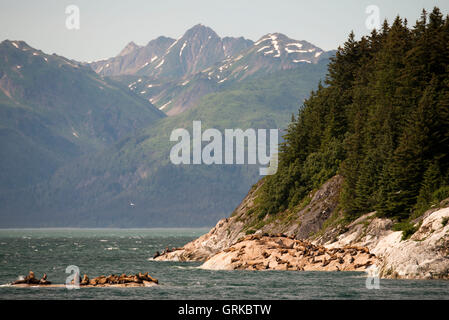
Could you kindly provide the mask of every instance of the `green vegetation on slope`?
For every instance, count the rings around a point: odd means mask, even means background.
[[[285,128],[291,116],[322,77],[326,69],[325,61],[316,65],[305,64],[296,69],[275,73],[264,78],[235,83],[222,91],[203,97],[197,106],[179,115],[166,118],[151,126],[99,153],[88,155],[58,170],[49,182],[32,191],[26,198],[35,197],[33,209],[40,219],[29,216],[30,225],[46,221],[47,225],[98,226],[203,226],[215,224],[218,219],[227,216],[239,203],[251,185],[260,178],[257,165],[226,165],[198,166],[188,165],[174,166],[169,161],[169,151],[174,144],[169,141],[171,130],[178,128],[186,128],[191,132],[192,120],[201,120],[203,129],[212,128],[222,129],[229,128]],[[27,215],[29,211],[29,207],[22,210],[16,207],[16,212],[21,211]],[[16,223],[11,217],[10,224]]]
[[[27,45],[21,41],[3,41],[0,45],[0,144],[1,148],[0,167],[0,199],[3,203],[8,202],[9,193],[18,188],[26,188],[47,178],[60,166],[85,153],[100,149],[111,144],[136,130],[164,117],[164,114],[150,104],[113,81],[102,79],[89,68],[56,55],[48,55]]]

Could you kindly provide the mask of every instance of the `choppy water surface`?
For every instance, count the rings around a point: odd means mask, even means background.
[[[154,253],[168,247],[179,247],[209,230],[202,229],[22,229],[23,230],[0,230],[0,285],[0,299],[449,299],[449,281],[380,280],[380,290],[368,290],[365,285],[366,278],[364,273],[348,272],[225,271],[210,271],[198,269],[199,263],[159,262],[150,260]],[[49,281],[63,284],[68,275],[64,272],[69,265],[79,266],[81,274],[87,273],[91,277],[101,275],[146,272],[159,279],[160,285],[156,287],[142,288],[82,288],[78,290],[69,290],[65,288],[18,288],[4,285],[33,270],[38,278],[46,271]]]

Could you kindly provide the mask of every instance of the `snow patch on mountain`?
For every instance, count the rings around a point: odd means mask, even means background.
[[[159,108],[159,110],[162,110],[169,105],[172,101],[171,100]]]
[[[257,52],[258,52],[262,51],[266,49],[270,48],[270,46],[264,46],[257,50]]]
[[[165,60],[166,59],[161,59],[163,60],[154,68],[157,69],[159,68],[164,64]]]
[[[183,44],[183,46],[181,48],[179,55],[181,58],[184,49],[186,46],[187,42],[186,40]]]

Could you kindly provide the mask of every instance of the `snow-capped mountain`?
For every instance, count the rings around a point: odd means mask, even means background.
[[[211,28],[199,24],[186,31],[184,35],[171,44],[164,54],[138,71],[139,75],[147,76],[160,79],[183,79],[195,74],[221,61],[227,57],[230,57],[252,45],[252,41],[241,38],[232,38],[228,37],[223,39],[218,36]]]
[[[116,57],[90,63],[90,65],[94,71],[103,76],[110,76],[136,74],[141,69],[153,62],[161,56],[164,55],[167,49],[176,40],[168,37],[161,36],[156,39],[152,40],[145,46],[137,46],[134,42],[130,42]]]
[[[199,24],[186,31],[184,35],[177,40],[162,36],[149,42],[146,46],[139,46],[133,42],[129,43],[116,57],[91,63],[91,67],[99,74],[106,76],[128,75],[133,74],[161,79],[175,79],[187,77],[238,53],[251,46],[253,42],[242,37],[238,38],[229,37],[221,38],[210,28]]]
[[[326,60],[332,55],[333,51],[326,52],[306,41],[294,40],[280,33],[273,33],[265,35],[255,42],[241,37],[220,37],[209,27],[199,24],[186,31],[184,35],[176,40],[165,37],[160,37],[149,42],[147,46],[141,48],[133,42],[129,43],[117,57],[90,64],[96,72],[106,76],[115,76],[132,91],[151,102],[168,115],[175,115],[194,106],[201,97],[207,94],[218,91],[224,85],[234,81],[238,81],[283,70],[295,69],[302,64],[316,64],[321,60]]]
[[[272,33],[264,36],[256,42],[251,47],[235,56],[229,57],[225,59],[217,66],[211,67],[203,71],[209,79],[213,79],[219,83],[222,83],[228,80],[242,80],[258,73],[263,73],[265,74],[281,70],[294,69],[300,64],[306,63],[311,64],[315,64],[324,59],[328,59],[333,52],[326,52],[310,43],[306,41],[300,41],[292,39],[280,33]]]

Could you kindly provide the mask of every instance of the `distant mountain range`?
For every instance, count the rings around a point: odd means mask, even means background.
[[[147,99],[169,115],[175,115],[195,105],[201,97],[207,94],[218,91],[231,80],[239,81],[253,77],[260,76],[282,70],[294,69],[301,63],[317,64],[322,59],[327,60],[335,51],[326,52],[306,41],[293,40],[280,33],[267,34],[256,42],[241,37],[237,38],[230,37],[220,38],[211,28],[198,24],[190,29],[180,38],[176,40],[164,36],[151,41],[146,46],[141,47],[132,42],[123,49],[118,56],[105,60],[91,63],[91,67],[98,73],[105,76],[115,76],[132,90],[141,96]]]
[[[177,40],[161,36],[142,47],[131,42],[116,57],[87,64],[74,61],[55,55],[48,55],[19,41],[5,41],[0,44],[0,139],[1,146],[0,226],[82,226],[86,227],[187,226],[211,225],[231,211],[244,196],[251,185],[258,180],[258,166],[175,166],[169,163],[170,133],[175,128],[191,126],[193,120],[203,120],[204,128],[284,128],[310,91],[316,88],[319,80],[324,78],[328,61],[333,52],[326,52],[305,41],[295,41],[279,33],[268,34],[256,42],[242,38],[220,37],[211,29],[197,24]]]
[[[0,191],[9,190],[26,186],[49,177],[57,167],[85,153],[96,151],[134,132],[139,128],[147,126],[166,116],[146,100],[129,92],[118,83],[100,76],[87,67],[77,62],[55,55],[48,55],[29,46],[24,41],[3,41],[0,45],[0,140],[2,156],[0,158]]]

